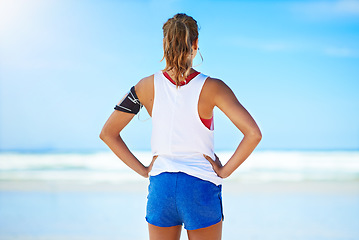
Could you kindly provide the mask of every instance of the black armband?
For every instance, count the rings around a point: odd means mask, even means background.
[[[115,106],[114,109],[120,111],[128,113],[137,114],[143,106],[139,100],[135,91],[135,87],[133,86],[130,90],[130,92],[125,97],[120,104]]]

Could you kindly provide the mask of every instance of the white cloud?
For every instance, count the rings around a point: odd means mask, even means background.
[[[291,5],[292,10],[298,13],[303,14],[308,17],[317,18],[326,18],[349,17],[359,17],[359,0],[340,0],[336,1],[324,1],[302,2],[298,2]]]

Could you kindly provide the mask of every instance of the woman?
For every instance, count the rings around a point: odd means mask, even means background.
[[[141,80],[132,88],[127,96],[116,106],[114,111],[105,124],[101,132],[100,137],[123,162],[136,172],[144,177],[150,177],[146,219],[148,223],[150,239],[179,240],[183,223],[190,240],[211,239],[216,240],[221,239],[223,217],[221,195],[221,180],[230,176],[245,160],[252,152],[261,140],[261,133],[255,121],[242,105],[238,101],[231,89],[221,80],[209,77],[196,71],[192,67],[192,63],[198,51],[198,29],[197,22],[191,17],[184,14],[177,14],[163,25],[163,37],[164,57],[166,64],[165,69]],[[144,105],[152,119],[152,134],[151,145],[153,156],[151,164],[146,167],[129,150],[119,134],[139,110]],[[228,162],[223,167],[213,151],[213,107],[218,107],[234,124],[244,135],[243,139]]]

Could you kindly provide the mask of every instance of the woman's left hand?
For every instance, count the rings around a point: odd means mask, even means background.
[[[215,154],[214,153],[215,157],[215,160],[214,160],[210,157],[207,155],[203,154],[204,157],[209,161],[212,166],[213,169],[219,177],[224,178],[222,174],[222,170],[223,168],[222,164],[219,159],[217,155]]]

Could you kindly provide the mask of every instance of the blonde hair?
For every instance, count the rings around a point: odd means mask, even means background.
[[[189,73],[192,66],[192,61],[191,57],[192,51],[192,45],[198,38],[198,28],[197,21],[191,17],[183,13],[178,13],[173,17],[167,20],[167,22],[162,26],[163,32],[163,43],[164,55],[161,61],[164,59],[166,60],[166,66],[164,71],[174,70],[174,80],[179,87],[181,81],[185,80]]]

